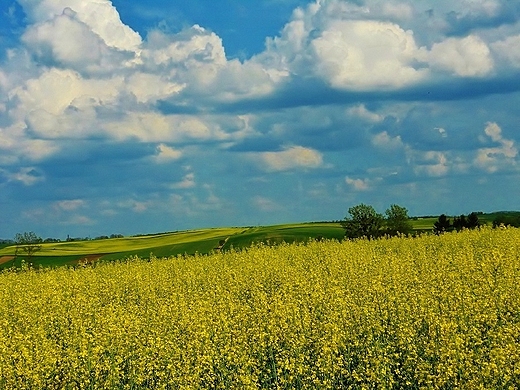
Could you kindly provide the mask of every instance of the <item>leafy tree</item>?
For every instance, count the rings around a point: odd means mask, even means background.
[[[458,217],[455,217],[453,221],[453,228],[457,230],[458,231],[460,231],[465,228],[468,228],[468,222],[464,214],[463,214]]]
[[[493,221],[493,226],[494,228],[502,226],[520,227],[520,216],[517,216],[505,214],[501,214],[497,216],[496,216],[494,220]]]
[[[374,238],[380,236],[382,233],[382,229],[384,218],[381,214],[377,213],[373,207],[365,204],[361,204],[349,208],[348,212],[350,216],[345,217],[341,224],[345,230],[345,236],[348,238],[357,238],[361,237]]]
[[[445,214],[441,214],[438,218],[438,220],[434,223],[434,227],[433,229],[436,234],[439,234],[444,233],[451,230],[452,225],[451,225],[450,221]]]
[[[477,212],[473,212],[469,214],[467,218],[467,228],[472,229],[478,228],[481,224],[479,218],[478,219],[478,214]]]
[[[22,233],[17,233],[15,236],[15,240],[16,250],[15,255],[17,256],[20,250],[26,253],[29,261],[31,259],[35,252],[41,250],[42,246],[41,244],[43,240],[39,237],[33,232],[26,232]]]
[[[404,234],[406,235],[411,233],[413,229],[412,225],[410,222],[408,214],[408,210],[404,207],[394,204],[392,204],[389,209],[385,210],[386,218],[386,233],[393,236],[400,234]]]

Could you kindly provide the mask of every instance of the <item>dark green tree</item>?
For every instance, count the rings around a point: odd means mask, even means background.
[[[480,227],[481,224],[479,219],[478,216],[477,212],[473,212],[469,214],[467,218],[467,228],[470,229],[474,229]]]
[[[41,243],[43,242],[42,238],[38,236],[33,232],[16,233],[14,241],[16,246],[15,254],[17,257],[20,251],[25,252],[27,256],[27,260],[30,261],[35,252],[40,251],[42,247]]]
[[[458,231],[464,230],[462,229],[467,228],[468,228],[468,222],[465,215],[463,214],[458,217],[454,217],[453,223],[452,227]]]
[[[348,212],[350,216],[345,217],[341,224],[345,230],[345,236],[348,238],[353,238],[366,237],[370,239],[378,237],[382,235],[382,229],[384,221],[383,215],[377,213],[372,206],[364,204],[360,204],[349,208]]]
[[[452,227],[450,221],[445,214],[441,214],[438,218],[438,219],[434,224],[434,225],[433,229],[436,234],[441,234],[450,231]]]
[[[392,204],[389,209],[385,210],[386,219],[385,217],[386,230],[386,234],[393,236],[400,234],[409,235],[413,230],[413,228],[408,215],[408,210],[404,207],[394,204]]]
[[[493,221],[493,228],[495,228],[503,226],[520,227],[520,216],[504,214],[498,214]]]

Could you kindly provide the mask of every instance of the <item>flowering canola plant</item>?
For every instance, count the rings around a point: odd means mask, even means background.
[[[484,229],[433,236],[372,240],[309,242],[305,244],[259,245],[248,249],[200,256],[144,260],[137,258],[85,267],[0,272],[0,389],[329,389],[492,389],[515,389],[520,387],[520,229]]]

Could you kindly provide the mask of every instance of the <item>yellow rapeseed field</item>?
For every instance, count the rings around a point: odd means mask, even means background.
[[[520,229],[485,229],[435,236],[342,242],[310,242],[304,245],[258,246],[246,250],[202,256],[144,260],[138,259],[73,269],[9,271],[0,274],[0,389],[351,389],[520,389]]]

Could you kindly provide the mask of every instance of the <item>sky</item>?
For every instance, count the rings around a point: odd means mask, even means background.
[[[344,219],[350,207],[364,202],[382,213],[392,204],[404,205],[412,216],[520,210],[520,109],[520,1],[503,0],[252,0],[146,0],[2,0],[0,7],[0,238],[12,238],[18,232],[33,231],[42,238],[89,237],[114,234],[129,235],[223,226],[249,226]]]

